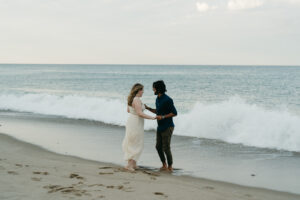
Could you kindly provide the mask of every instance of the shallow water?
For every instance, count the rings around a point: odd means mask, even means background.
[[[241,144],[231,144],[211,139],[180,136],[175,135],[172,139],[172,148],[174,159],[174,167],[180,169],[175,171],[175,175],[188,175],[229,182],[250,186],[260,187],[296,193],[300,193],[299,188],[300,171],[299,167],[300,163],[300,154],[297,152],[283,151],[245,146]],[[77,120],[46,116],[27,113],[1,112],[0,119],[2,125],[0,131],[17,138],[38,145],[55,152],[68,155],[73,155],[89,159],[124,165],[121,145],[125,132],[124,127],[106,125],[100,122],[84,120]],[[160,162],[155,149],[155,131],[145,131],[145,146],[144,151],[139,162],[139,165],[156,168],[160,166]]]

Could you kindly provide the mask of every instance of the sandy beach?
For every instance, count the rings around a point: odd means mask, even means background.
[[[175,176],[170,174],[157,172],[147,169],[141,169],[133,173],[127,172],[120,166],[92,161],[70,156],[61,155],[50,152],[34,145],[17,140],[4,134],[0,134],[0,200],[20,199],[24,200],[29,199],[33,200],[63,199],[149,199],[207,199],[205,200],[226,199],[230,200],[237,199],[254,199],[271,200],[300,199],[300,195],[257,188],[246,187],[233,184],[185,176]]]
[[[198,0],[194,1],[174,0],[130,1],[104,0],[81,1],[77,0],[42,1],[0,0],[0,194],[0,200],[96,200],[100,199],[115,200],[300,200],[300,11],[300,0]]]

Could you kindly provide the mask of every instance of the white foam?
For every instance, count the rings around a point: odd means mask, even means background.
[[[241,143],[245,145],[270,148],[281,149],[292,151],[300,151],[300,117],[290,113],[286,110],[270,110],[254,105],[248,104],[240,98],[231,98],[230,100],[219,103],[206,105],[208,104],[197,103],[192,110],[188,113],[178,117],[175,121],[177,125],[177,135],[193,136],[197,137],[222,140],[231,143]]]
[[[6,95],[0,95],[0,109],[4,109],[23,112],[30,112],[40,114],[61,116],[69,118],[78,119],[85,119],[99,121],[110,124],[124,126],[127,115],[126,109],[126,105],[119,100],[114,100],[101,98],[78,96],[72,95],[60,96],[45,94],[37,94],[13,95],[10,94]]]
[[[184,114],[180,113],[174,120],[176,126],[174,134],[178,135],[205,138],[216,139],[231,143],[240,143],[251,146],[281,149],[292,151],[300,151],[300,117],[291,113],[287,110],[268,110],[262,107],[247,103],[239,98],[232,98],[227,101],[211,104],[196,103],[193,109],[189,112]],[[60,96],[45,94],[26,94],[22,95],[6,94],[0,94],[0,109],[4,109],[25,112],[29,112],[48,115],[55,115],[69,118],[94,120],[110,124],[124,126],[127,118],[126,103],[119,100],[115,100],[100,98],[70,95],[66,96]],[[145,127],[146,130],[155,130],[156,126],[156,121],[146,120]]]

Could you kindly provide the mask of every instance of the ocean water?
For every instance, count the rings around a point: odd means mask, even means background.
[[[133,84],[139,82],[145,86],[143,102],[154,108],[155,97],[152,90],[152,82],[163,79],[167,86],[167,94],[172,97],[179,114],[174,120],[175,128],[172,146],[175,156],[175,164],[181,169],[181,173],[241,184],[300,193],[300,165],[300,67],[294,66],[193,66],[139,65],[26,65],[0,64],[0,122],[3,126],[0,131],[59,153],[66,153],[91,159],[122,164],[122,154],[120,144],[124,135],[124,126],[127,118],[126,105],[127,96]],[[146,135],[145,140],[145,149],[141,159],[142,164],[155,167],[159,164],[156,153],[153,149],[156,122],[147,120],[145,124]],[[95,152],[105,152],[109,150],[109,156]],[[77,146],[84,146],[83,150]]]

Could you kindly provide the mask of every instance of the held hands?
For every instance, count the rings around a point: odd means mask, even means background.
[[[158,115],[152,118],[154,121],[156,119],[157,120],[161,120],[165,118],[164,116]]]
[[[162,116],[161,115],[157,115],[156,118],[158,120],[162,120]]]
[[[163,117],[158,115],[154,117],[153,116],[153,120],[161,120],[162,118]]]

